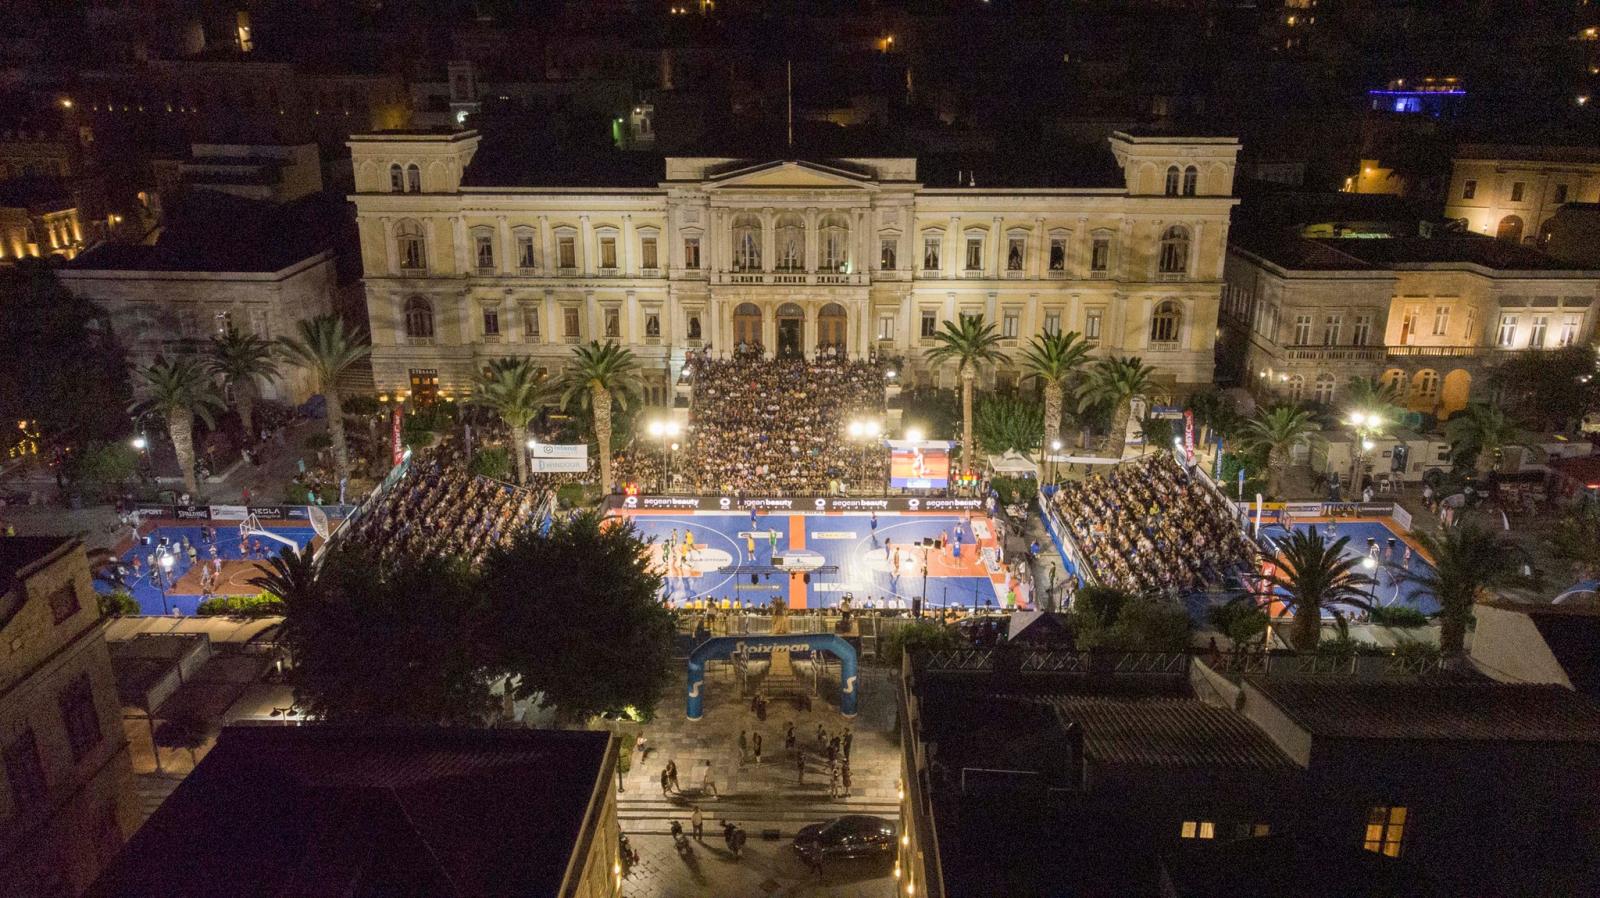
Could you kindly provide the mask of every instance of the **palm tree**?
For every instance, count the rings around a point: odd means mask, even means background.
[[[1392,421],[1402,409],[1404,396],[1397,381],[1383,381],[1368,377],[1352,377],[1346,385],[1342,403],[1350,412],[1359,412],[1370,415],[1377,414],[1383,422]]]
[[[1521,429],[1510,422],[1499,408],[1487,403],[1475,402],[1445,424],[1445,431],[1457,459],[1475,458],[1475,470],[1481,479],[1494,469],[1502,448],[1518,444],[1522,437]]]
[[[592,340],[587,346],[575,346],[573,362],[563,375],[563,391],[559,404],[565,409],[575,400],[591,409],[595,436],[598,446],[602,490],[609,492],[611,485],[611,427],[613,401],[624,409],[639,390],[638,363],[632,352],[609,339],[604,345]]]
[[[306,597],[318,586],[319,573],[312,549],[309,545],[299,550],[290,549],[268,559],[265,564],[266,568],[262,574],[247,581],[250,585],[276,596],[288,605]]]
[[[494,411],[511,431],[511,451],[515,458],[519,483],[526,483],[528,474],[527,454],[523,445],[528,423],[537,415],[546,395],[547,386],[542,375],[530,359],[504,358],[491,363],[488,370],[476,384],[471,402]]]
[[[1098,360],[1091,370],[1087,380],[1078,387],[1079,412],[1096,405],[1109,406],[1112,410],[1110,430],[1102,450],[1103,454],[1110,454],[1113,444],[1118,448],[1115,454],[1119,459],[1125,449],[1126,433],[1134,401],[1153,401],[1165,396],[1165,391],[1155,380],[1155,372],[1137,357],[1112,357]]]
[[[333,450],[336,471],[341,481],[349,476],[349,463],[337,379],[357,362],[370,355],[371,348],[362,329],[348,330],[338,316],[330,313],[297,322],[297,336],[280,338],[279,353],[291,364],[309,371],[317,387],[325,399],[328,431]]]
[[[1062,411],[1063,396],[1066,386],[1075,379],[1087,359],[1089,346],[1076,331],[1063,333],[1048,331],[1035,337],[1020,358],[1026,377],[1034,378],[1043,386],[1044,404],[1044,431],[1043,448],[1051,448],[1058,441]]]
[[[1403,578],[1432,594],[1440,606],[1440,649],[1445,656],[1458,655],[1463,651],[1465,633],[1476,601],[1491,595],[1493,589],[1528,582],[1520,571],[1526,555],[1519,545],[1474,522],[1463,522],[1446,526],[1436,534],[1418,531],[1414,534],[1433,564],[1418,573],[1406,573]]]
[[[1263,412],[1245,424],[1244,441],[1251,449],[1264,447],[1268,450],[1269,492],[1275,496],[1281,496],[1282,475],[1289,465],[1293,448],[1303,444],[1314,429],[1312,414],[1307,410],[1293,406],[1279,406]]]
[[[975,458],[976,448],[973,439],[973,388],[979,364],[992,364],[1004,359],[997,348],[1002,341],[993,324],[986,323],[982,315],[959,314],[956,322],[944,321],[941,330],[934,334],[935,346],[925,352],[925,356],[931,365],[938,366],[950,361],[957,361],[962,393],[962,460],[964,473],[976,470]]]
[[[210,428],[215,426],[212,411],[226,408],[215,384],[197,359],[185,358],[170,362],[158,357],[152,365],[138,370],[145,399],[134,403],[130,410],[135,414],[156,413],[165,416],[169,435],[173,443],[186,492],[193,496],[198,495],[193,438],[193,420],[198,415]]]
[[[272,356],[272,343],[255,335],[243,333],[231,325],[224,333],[213,338],[210,350],[209,368],[211,373],[222,378],[224,383],[233,390],[241,423],[247,442],[253,434],[253,408],[260,379],[274,380],[280,372]]]
[[[1342,537],[1331,543],[1324,540],[1314,525],[1306,531],[1294,530],[1278,544],[1279,552],[1274,571],[1266,580],[1288,593],[1295,606],[1290,642],[1295,651],[1314,652],[1320,639],[1322,609],[1340,603],[1370,609],[1367,589],[1371,579],[1355,571],[1362,561],[1358,555],[1344,555],[1350,537]]]

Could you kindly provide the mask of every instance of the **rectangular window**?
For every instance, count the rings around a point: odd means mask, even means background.
[[[1525,186],[1524,182],[1514,182],[1512,186],[1511,197],[1511,202],[1521,202],[1523,199]]]
[[[1401,345],[1410,345],[1417,332],[1417,325],[1418,309],[1414,307],[1408,307],[1403,314],[1400,336]]]
[[[88,673],[83,673],[73,680],[61,694],[58,703],[75,762],[80,760],[102,740],[103,736],[95,703],[90,679]]]
[[[535,259],[534,238],[530,235],[523,235],[517,237],[518,257],[519,268],[526,269],[535,269]]]
[[[1103,273],[1108,271],[1109,263],[1110,237],[1095,237],[1092,244],[1090,271],[1094,273]]]
[[[1323,346],[1339,346],[1342,335],[1342,315],[1336,314],[1330,314],[1325,319],[1325,325],[1323,339]]]
[[[540,338],[540,310],[535,306],[522,306],[523,334],[525,338],[536,339]]]
[[[620,312],[616,309],[606,309],[604,313],[604,329],[606,338],[620,338]]]
[[[1001,337],[1005,339],[1016,339],[1018,335],[1019,325],[1019,312],[1014,309],[1008,309],[1003,312]]]
[[[1445,305],[1436,306],[1435,315],[1432,332],[1434,336],[1445,336],[1448,332],[1450,312],[1450,307]]]
[[[1563,320],[1559,336],[1558,345],[1562,347],[1572,346],[1575,341],[1580,323],[1580,317],[1576,315],[1565,315]]]
[[[1063,272],[1066,266],[1067,243],[1065,238],[1052,238],[1050,243],[1049,260],[1049,270],[1055,272]]]
[[[483,311],[483,332],[486,337],[496,337],[500,335],[500,330],[498,309],[494,308],[485,308]]]
[[[645,336],[648,338],[658,338],[661,336],[660,329],[660,319],[658,313],[648,313],[645,318]]]
[[[1508,348],[1513,345],[1518,319],[1518,315],[1502,315],[1496,345],[1502,348]]]
[[[895,270],[897,266],[897,240],[893,238],[883,238],[880,242],[880,270]]]
[[[12,790],[15,808],[21,812],[42,803],[47,793],[47,782],[42,758],[34,731],[29,728],[23,730],[16,739],[4,748],[3,757],[6,776]]]
[[[1047,311],[1044,317],[1043,332],[1047,334],[1059,334],[1061,331],[1061,313],[1058,311]]]
[[[1024,263],[1026,248],[1026,237],[1011,237],[1008,241],[1006,271],[1023,271]]]
[[[1087,310],[1085,322],[1084,336],[1087,341],[1096,342],[1100,340],[1103,315],[1103,309],[1095,308]]]
[[[1555,186],[1554,195],[1554,203],[1559,204],[1563,204],[1567,202],[1568,194],[1568,186],[1564,184],[1559,184]]]
[[[658,245],[657,238],[653,236],[646,236],[641,238],[641,268],[647,270],[654,270],[659,268],[658,261]]]
[[[606,269],[617,269],[617,242],[615,237],[605,236],[599,239],[600,257],[600,267]]]
[[[1403,807],[1387,807],[1382,806],[1369,809],[1363,844],[1364,849],[1391,857],[1400,857],[1407,815],[1407,809]]]
[[[1529,347],[1536,349],[1544,347],[1548,328],[1549,316],[1545,315],[1536,315],[1532,317],[1529,341]]]
[[[68,583],[50,594],[49,599],[54,623],[59,624],[65,621],[78,612],[80,605],[77,594],[72,583]]]
[[[1465,328],[1465,343],[1470,345],[1476,340],[1477,314],[1476,309],[1469,306],[1466,311]]]
[[[1182,839],[1193,839],[1210,840],[1215,838],[1215,823],[1211,821],[1183,821],[1180,828],[1180,834]]]
[[[1309,345],[1311,338],[1312,316],[1308,314],[1301,314],[1296,317],[1293,345],[1300,346]]]
[[[980,237],[968,237],[966,241],[966,247],[965,270],[970,271],[982,271],[983,239]]]
[[[1362,346],[1367,345],[1370,335],[1373,316],[1369,314],[1357,315],[1353,324],[1352,345]]]
[[[578,308],[563,308],[563,332],[565,338],[576,339],[580,337],[580,321]]]
[[[1464,182],[1463,189],[1462,198],[1466,200],[1470,200],[1475,198],[1477,184],[1476,180],[1469,179]]]
[[[575,236],[560,236],[557,240],[558,267],[564,269],[571,269],[576,268],[576,257]]]
[[[937,332],[937,313],[931,310],[922,310],[920,320],[920,336],[924,339],[932,338]]]
[[[941,270],[940,257],[942,237],[937,235],[931,235],[924,238],[924,255],[922,267],[924,271],[936,272]]]
[[[895,323],[896,317],[893,313],[878,315],[877,340],[882,341],[893,341],[895,338]]]
[[[492,270],[494,266],[493,239],[491,235],[480,235],[475,238],[475,250],[476,266],[481,270]]]
[[[685,237],[684,242],[684,267],[690,269],[697,269],[701,268],[700,253],[700,237]]]

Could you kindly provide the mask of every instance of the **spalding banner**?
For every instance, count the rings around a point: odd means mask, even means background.
[[[959,512],[978,511],[983,508],[982,500],[975,498],[914,497],[858,498],[816,498],[754,497],[629,495],[608,497],[607,504],[608,509],[626,511],[755,511],[810,513],[927,512]]]

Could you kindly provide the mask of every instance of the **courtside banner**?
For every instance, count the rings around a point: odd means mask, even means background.
[[[174,510],[176,518],[182,520],[209,520],[211,515],[209,506],[191,506],[177,506]]]
[[[530,452],[535,459],[567,458],[574,459],[587,459],[588,453],[588,444],[554,444],[534,443],[531,448]]]
[[[613,510],[732,511],[851,512],[962,512],[979,511],[984,507],[981,499],[973,498],[913,497],[859,498],[823,498],[749,497],[741,498],[710,496],[666,496],[634,495],[630,496],[612,496],[607,499],[607,507]]]
[[[176,516],[174,506],[155,503],[136,503],[135,509],[138,514],[145,517],[154,517],[171,518]]]
[[[210,517],[214,520],[243,520],[248,517],[249,509],[242,505],[211,505],[210,510]]]
[[[272,506],[250,506],[248,509],[249,514],[265,520],[280,520],[288,517],[285,507],[280,505]]]

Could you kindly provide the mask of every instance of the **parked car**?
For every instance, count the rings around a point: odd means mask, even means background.
[[[896,823],[878,817],[863,815],[844,815],[822,823],[812,824],[802,828],[794,839],[794,849],[808,860],[816,858],[831,859],[870,857],[892,857],[896,849]]]

